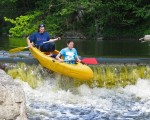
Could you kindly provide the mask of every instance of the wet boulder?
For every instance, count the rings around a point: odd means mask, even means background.
[[[23,90],[19,84],[17,83],[8,75],[2,70],[0,68],[0,120],[4,120],[2,119],[9,120],[7,119],[16,120],[27,120],[26,112],[25,99],[25,95]]]

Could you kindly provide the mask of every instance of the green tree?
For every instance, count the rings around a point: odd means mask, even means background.
[[[37,20],[37,18],[43,13],[36,11],[34,11],[31,15],[31,13],[27,15],[18,17],[14,20],[15,19],[10,19],[6,17],[4,17],[5,21],[7,21],[15,25],[14,26],[13,28],[10,28],[9,32],[12,36],[19,37],[31,34],[33,32],[37,29],[37,24],[41,23],[42,21]]]
[[[1,0],[0,5],[13,3],[13,8],[12,12],[16,12],[16,17],[11,15],[6,17],[11,19],[4,19],[12,23],[13,23],[13,28],[10,29],[10,33],[14,36],[20,36],[32,33],[35,27],[31,28],[29,26],[34,24],[34,22],[36,27],[38,23],[43,22],[46,26],[47,30],[54,35],[60,33],[65,33],[65,31],[75,31],[80,32],[89,38],[98,37],[102,35],[106,37],[119,36],[134,36],[132,37],[140,36],[146,34],[150,34],[150,26],[149,22],[150,14],[150,2],[145,0],[146,1],[140,0],[102,0],[37,0],[39,1],[33,0]],[[13,18],[16,23],[14,24],[11,20]],[[42,14],[36,14],[38,10]],[[19,29],[20,33],[16,33]]]

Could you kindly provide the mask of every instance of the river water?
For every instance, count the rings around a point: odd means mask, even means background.
[[[39,65],[29,65],[22,63],[15,64],[9,63],[1,63],[0,66],[19,83],[20,83],[24,90],[26,98],[27,114],[29,120],[149,120],[150,118],[150,65],[145,65],[127,64],[95,65],[90,66],[94,72],[94,77],[92,81],[86,82],[81,82],[49,71],[45,69]],[[134,43],[138,45],[134,47],[137,49],[133,50],[133,44],[129,47],[125,46],[133,42],[126,43],[123,45],[129,52],[125,52],[122,48],[115,48],[112,40],[107,43],[109,51],[103,51],[106,50],[104,43],[102,48],[90,48],[90,52],[81,50],[87,48],[84,42],[82,48],[78,47],[80,55],[95,56],[107,55],[114,56],[114,55],[121,56],[149,56],[149,47],[147,43],[142,44],[143,47],[140,46],[141,43],[136,42]],[[16,43],[16,38],[14,41],[12,40],[7,44],[3,41],[0,46],[2,50],[8,50],[17,46],[26,45],[25,42]],[[58,44],[56,44],[58,48],[62,47]],[[114,48],[115,52],[110,51]],[[120,53],[116,51],[120,49]],[[139,51],[138,49],[138,48],[142,47]]]
[[[136,57],[150,57],[150,46],[148,42],[141,43],[138,39],[134,40],[132,39],[124,40],[98,40],[100,41],[92,40],[79,40],[73,39],[75,42],[75,47],[77,50],[79,55],[82,56],[99,57]],[[8,36],[0,36],[0,50],[8,50],[17,47],[24,46],[28,45],[26,43],[26,38],[8,38]],[[57,41],[56,44],[56,49],[60,50],[65,47],[66,47],[66,40],[62,39],[61,41]]]
[[[82,85],[76,88],[75,88],[74,92],[69,91],[69,88],[67,91],[57,87],[55,79],[49,79],[51,78],[47,79],[44,85],[35,89],[30,88],[28,84],[23,82],[21,83],[24,89],[26,96],[27,101],[28,119],[31,120],[141,120],[149,120],[150,118],[150,81],[148,80],[144,80],[138,79],[137,83],[134,85],[129,85],[124,88],[116,88],[112,89],[100,88],[94,87],[96,88],[90,88],[86,85]]]
[[[22,63],[15,64],[11,64],[7,63],[5,67],[6,72],[14,78],[14,80],[21,84],[25,92],[26,100],[27,111],[27,115],[29,120],[149,120],[150,118],[150,65],[144,65],[139,67],[138,65],[103,65],[102,70],[106,72],[97,71],[95,68],[100,69],[100,66],[90,66],[93,70],[95,75],[91,83],[77,81],[73,79],[48,71],[39,65],[29,65]],[[113,69],[118,71],[117,76],[113,73],[109,73],[107,72]],[[99,86],[103,83],[102,87]]]

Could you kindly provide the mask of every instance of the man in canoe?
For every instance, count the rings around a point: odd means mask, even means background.
[[[37,47],[40,51],[45,52],[53,52],[55,49],[55,44],[54,42],[59,40],[61,39],[60,37],[53,39],[51,39],[49,34],[47,31],[46,33],[45,26],[44,24],[40,24],[38,27],[38,31],[34,33],[28,37],[27,38],[27,42],[29,47],[32,47],[33,45]],[[48,43],[43,43],[46,42],[49,41]],[[52,56],[52,54],[48,55],[51,56]]]
[[[81,61],[78,56],[76,49],[74,47],[74,42],[70,40],[68,41],[67,42],[67,47],[62,49],[56,57],[56,59],[57,59],[61,62],[66,62],[71,64],[75,64],[75,61],[80,62],[81,62]],[[62,59],[61,58],[62,55],[64,58],[64,60]]]

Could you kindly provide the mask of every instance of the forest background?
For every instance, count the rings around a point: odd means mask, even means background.
[[[0,22],[1,26],[0,28],[1,34],[6,33],[13,37],[21,37],[29,35],[37,30],[37,26],[42,23],[46,25],[46,30],[53,36],[61,34],[66,35],[68,32],[78,34],[82,34],[82,37],[85,37],[90,40],[101,38],[101,37],[110,39],[111,38],[140,38],[140,37],[150,33],[150,0],[0,0]]]

